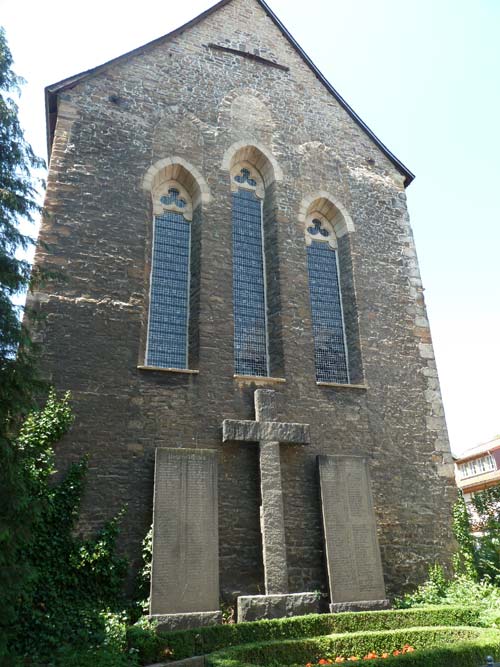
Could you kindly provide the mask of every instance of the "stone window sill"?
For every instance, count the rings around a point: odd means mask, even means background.
[[[140,370],[158,372],[163,372],[181,374],[195,375],[200,374],[198,370],[187,369],[169,368],[142,365],[138,365],[137,368]]]
[[[261,383],[272,384],[281,384],[286,382],[286,378],[278,378],[261,376],[257,376],[241,375],[236,374],[232,377],[239,382]]]
[[[346,389],[350,389],[367,390],[368,386],[364,384],[346,384],[342,383],[326,382],[320,381],[315,383],[317,384],[315,385],[320,386],[337,388]]]

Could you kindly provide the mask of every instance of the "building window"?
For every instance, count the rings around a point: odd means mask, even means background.
[[[484,473],[496,470],[496,466],[494,458],[489,454],[487,455],[464,463],[459,466],[460,476],[463,479]]]
[[[349,376],[348,359],[340,283],[337,248],[337,239],[332,224],[320,213],[315,213],[306,220],[307,261],[315,359],[316,377],[317,382],[328,382],[346,384],[350,382]]]
[[[250,165],[240,163],[231,170],[232,200],[233,276],[234,344],[235,373],[239,375],[256,376],[269,376],[267,322],[267,309],[263,223],[263,205],[264,187],[260,174]]]
[[[157,197],[162,213],[157,210],[154,221],[151,267],[149,312],[146,354],[146,365],[154,367],[180,369],[188,369],[189,298],[190,288],[191,223],[192,208],[189,196],[179,184],[171,183],[164,188],[165,192]]]

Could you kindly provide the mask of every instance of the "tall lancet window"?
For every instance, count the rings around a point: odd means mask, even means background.
[[[160,192],[154,197],[155,207],[151,269],[148,329],[146,355],[146,364],[151,367],[181,369],[188,369],[189,307],[192,203],[188,193],[179,183],[172,181],[163,184]]]
[[[328,382],[346,384],[350,381],[349,376],[345,329],[340,284],[336,235],[332,225],[325,217],[317,212],[307,217],[306,228],[307,260],[315,358],[316,378],[317,382]]]
[[[263,225],[263,211],[264,187],[262,177],[253,166],[247,163],[240,163],[231,170],[232,200],[233,258],[234,351],[236,375],[257,376],[269,376],[267,323],[267,311]]]

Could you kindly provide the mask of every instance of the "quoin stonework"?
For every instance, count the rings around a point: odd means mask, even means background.
[[[429,564],[448,560],[451,551],[450,514],[456,491],[437,374],[405,192],[414,176],[379,140],[330,85],[262,0],[225,0],[172,33],[101,66],[46,88],[50,165],[43,223],[35,263],[63,275],[30,298],[45,318],[33,331],[42,345],[44,369],[57,390],[71,390],[76,416],[73,430],[57,449],[59,471],[89,453],[90,467],[80,529],[93,532],[127,504],[120,544],[135,569],[140,565],[141,542],[151,525],[155,501],[152,615],[165,615],[168,627],[185,627],[168,619],[184,613],[191,624],[218,621],[219,600],[237,601],[242,619],[317,609],[316,591],[323,591],[331,605],[379,603],[424,578]],[[183,582],[199,582],[200,596],[184,593]]]

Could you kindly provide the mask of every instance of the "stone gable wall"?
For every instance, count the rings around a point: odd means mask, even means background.
[[[121,544],[137,567],[141,542],[151,521],[155,447],[203,447],[220,451],[220,566],[223,597],[263,592],[259,520],[258,447],[241,443],[221,445],[222,418],[253,419],[253,383],[233,378],[231,226],[231,201],[228,171],[222,168],[225,153],[237,141],[265,147],[282,170],[283,179],[273,184],[275,227],[272,263],[279,268],[279,293],[282,311],[272,326],[281,326],[279,366],[286,383],[265,385],[282,393],[286,421],[311,423],[312,444],[307,447],[281,446],[290,591],[326,589],[316,455],[342,453],[366,454],[370,463],[385,578],[390,594],[425,575],[427,565],[450,556],[450,514],[455,488],[437,375],[401,175],[316,78],[256,2],[234,0],[201,23],[138,56],[118,62],[61,94],[41,237],[51,250],[38,249],[36,263],[61,269],[66,279],[51,285],[33,299],[47,318],[36,334],[43,344],[43,365],[57,389],[72,391],[76,423],[58,451],[60,471],[87,452],[91,458],[81,529],[94,530],[128,503]],[[146,328],[152,221],[151,197],[142,184],[148,169],[159,160],[177,155],[200,171],[208,186],[211,201],[200,206],[200,250],[199,375],[186,375],[139,370]],[[346,288],[356,299],[360,357],[366,389],[316,386],[303,224],[298,217],[304,200],[319,191],[329,192],[347,210],[356,228],[347,239],[353,276]],[[251,52],[290,68],[286,71],[207,47],[211,43]]]

